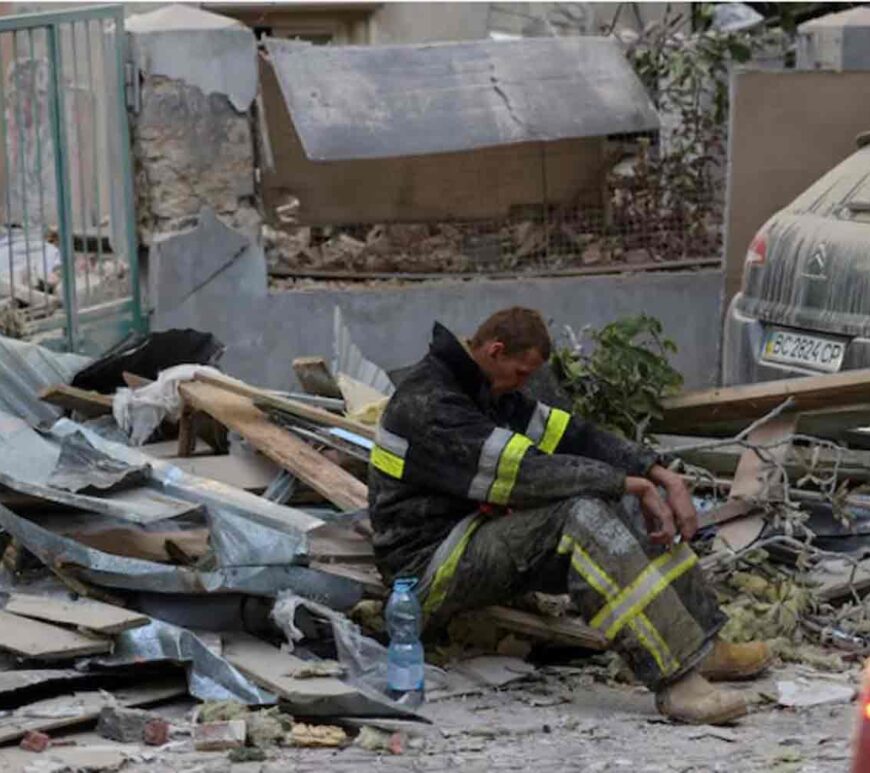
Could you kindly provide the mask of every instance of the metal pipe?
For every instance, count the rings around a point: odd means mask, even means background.
[[[27,285],[28,296],[27,301],[29,307],[33,307],[33,288],[30,255],[29,222],[27,200],[27,159],[25,149],[27,139],[24,130],[23,112],[21,107],[20,68],[18,53],[18,32],[13,32],[13,70],[15,77],[12,85],[15,101],[15,110],[18,138],[18,153],[23,231],[24,237]]]
[[[4,183],[6,210],[6,229],[9,270],[10,296],[14,301],[16,297],[13,252],[12,229],[12,203],[11,199],[12,173],[8,149],[8,127],[6,117],[6,105],[5,84],[6,72],[3,62],[3,44],[9,37],[0,34],[0,133],[2,133],[5,179]]]
[[[52,135],[54,140],[56,187],[58,218],[59,246],[62,257],[67,344],[70,351],[75,351],[79,341],[77,302],[72,261],[73,255],[72,213],[68,193],[69,186],[68,152],[66,137],[63,125],[63,92],[59,79],[62,62],[58,25],[49,25],[47,29],[50,67],[49,80]]]
[[[92,159],[93,173],[93,181],[96,203],[95,209],[96,219],[97,261],[98,271],[102,272],[103,255],[102,250],[102,202],[100,182],[100,157],[97,151],[98,145],[97,138],[99,126],[97,104],[97,92],[94,86],[92,58],[95,49],[92,44],[91,25],[90,21],[86,21],[85,26],[88,56],[87,61],[89,92],[91,96],[92,116],[92,141],[94,150]],[[115,255],[114,263],[116,276],[118,275],[117,266],[117,255]]]
[[[33,76],[31,80],[31,105],[35,106],[36,114],[35,126],[37,155],[36,168],[38,184],[40,239],[43,269],[43,289],[47,294],[49,275],[46,247],[46,227],[43,182],[42,163],[41,125],[42,114],[41,103],[36,86],[37,78],[39,69],[35,53],[33,29],[28,29],[30,59],[33,65]],[[46,310],[50,312],[48,299],[46,296],[45,301]]]
[[[88,252],[88,200],[86,195],[84,179],[85,175],[84,164],[85,144],[81,124],[79,86],[78,50],[76,38],[77,25],[75,21],[69,23],[73,75],[72,104],[72,110],[74,114],[75,146],[77,154],[79,205],[81,212],[82,240],[82,251],[84,255],[85,271],[85,293],[86,305],[92,301],[90,275],[90,256]],[[75,258],[72,265],[75,272]]]

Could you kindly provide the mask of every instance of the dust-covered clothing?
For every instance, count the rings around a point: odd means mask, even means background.
[[[612,435],[566,413],[515,393],[493,397],[486,377],[462,344],[444,327],[436,323],[428,356],[410,370],[385,408],[372,451],[369,478],[369,507],[377,565],[387,582],[400,574],[421,577],[421,598],[428,625],[437,625],[459,610],[507,602],[529,589],[570,593],[585,619],[611,641],[640,679],[655,689],[695,665],[724,621],[696,565],[698,557],[684,544],[669,552],[651,545],[645,532],[636,498],[624,498],[626,475],[644,476],[657,459],[652,451]]]
[[[398,574],[421,574],[439,543],[447,536],[455,524],[484,504],[498,507],[531,508],[581,495],[618,499],[623,493],[626,474],[643,475],[656,460],[654,452],[603,431],[556,408],[552,408],[516,392],[494,398],[486,378],[463,345],[444,327],[435,323],[429,354],[408,373],[385,409],[372,453],[369,478],[369,511],[375,533],[374,546],[378,566],[388,580]]]
[[[636,497],[624,497],[620,502],[578,496],[535,509],[515,511],[501,516],[471,515],[458,524],[436,552],[422,578],[421,591],[429,628],[438,628],[458,612],[507,602],[527,592],[568,593],[583,619],[603,634],[641,682],[655,691],[696,667],[726,620],[703,577],[692,549],[682,544],[669,551],[649,543]]]

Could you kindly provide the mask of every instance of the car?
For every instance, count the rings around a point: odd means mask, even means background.
[[[870,367],[870,131],[858,136],[858,150],[822,177],[787,206],[773,215],[759,230],[747,249],[741,290],[730,303],[725,324],[723,348],[723,384],[732,385]]]

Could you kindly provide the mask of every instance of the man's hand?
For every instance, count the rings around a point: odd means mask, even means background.
[[[654,465],[649,472],[649,478],[653,483],[661,486],[665,489],[667,496],[667,501],[673,512],[677,527],[683,539],[688,541],[693,538],[698,529],[698,516],[690,493],[681,476],[660,465]]]
[[[628,476],[625,480],[625,489],[627,493],[638,497],[651,541],[656,544],[662,544],[669,547],[672,543],[676,533],[675,515],[671,508],[661,497],[655,485],[646,478]]]

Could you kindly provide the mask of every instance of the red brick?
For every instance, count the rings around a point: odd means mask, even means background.
[[[22,749],[34,752],[43,752],[51,743],[51,738],[46,734],[36,731],[28,731],[21,740],[20,745]]]
[[[158,718],[149,720],[144,726],[143,733],[143,740],[146,745],[157,746],[161,746],[167,743],[169,738],[169,725],[165,720]]]

